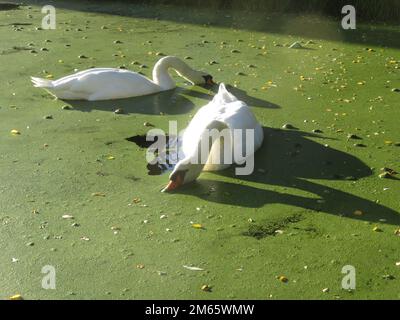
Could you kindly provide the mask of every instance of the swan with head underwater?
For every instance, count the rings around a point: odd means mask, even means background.
[[[174,190],[182,185],[195,181],[203,171],[218,171],[228,168],[234,162],[238,164],[242,164],[246,162],[263,143],[264,136],[263,129],[246,103],[239,100],[226,89],[225,85],[221,82],[218,92],[211,102],[199,109],[191,121],[181,137],[181,148],[183,155],[177,163],[170,176],[168,185],[161,192],[168,192]],[[253,135],[253,146],[249,146],[250,143],[246,144],[247,140],[243,135],[249,132]],[[215,130],[220,133],[224,132],[228,134],[220,134],[224,139],[215,138],[211,132]],[[241,154],[240,159],[236,159],[237,150]],[[202,157],[206,161],[200,161]],[[202,156],[203,149],[205,152]]]
[[[176,87],[175,83],[169,73],[169,68],[173,69],[181,76],[193,84],[214,84],[212,76],[204,72],[194,70],[179,58],[172,56],[167,56],[160,59],[155,65],[153,69],[153,78],[152,80],[138,73],[124,69],[108,68],[94,68],[78,72],[74,74],[55,80],[44,79],[35,77],[30,77],[35,87],[43,88],[53,95],[60,99],[67,100],[84,100],[93,101],[119,99],[146,95],[164,91],[170,90]]]

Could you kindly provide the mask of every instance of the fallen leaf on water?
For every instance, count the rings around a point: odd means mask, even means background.
[[[138,269],[144,269],[145,266],[142,264],[137,264],[136,267]]]
[[[288,47],[291,49],[301,49],[304,47],[299,43],[301,42],[294,42],[293,44]]]
[[[97,192],[91,194],[93,195],[91,196],[104,197],[107,195],[105,193]]]
[[[87,237],[86,236],[82,236],[80,239],[84,241],[88,241],[91,240]]]
[[[113,156],[108,156],[107,159],[109,160],[113,160],[116,158]]]
[[[74,219],[74,216],[67,214],[66,214],[61,217],[64,219]]]
[[[289,282],[288,281],[288,278],[282,275],[280,276],[278,276],[277,279],[282,282],[285,283]]]
[[[11,129],[11,134],[14,135],[20,135],[21,134],[20,131],[19,131],[15,129],[13,129],[12,131]]]
[[[391,175],[396,175],[399,173],[397,172],[396,171],[392,169],[387,167],[384,167],[380,169],[381,171],[389,173]]]
[[[196,229],[204,229],[203,225],[201,224],[195,223],[191,225],[193,226],[192,227]]]
[[[194,267],[185,265],[183,265],[184,268],[192,271],[204,271],[204,269],[198,267]]]
[[[141,202],[141,199],[139,198],[134,198],[133,200],[134,201],[132,202],[136,204]]]
[[[207,292],[211,292],[211,287],[208,285],[203,285],[201,288],[201,290]]]
[[[378,177],[382,179],[385,178],[390,178],[392,175],[388,172],[384,172],[378,175]]]
[[[23,297],[19,294],[15,294],[17,295],[14,295],[10,297],[9,296],[9,300],[23,300]]]

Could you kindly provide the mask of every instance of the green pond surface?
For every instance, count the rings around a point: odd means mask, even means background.
[[[16,10],[0,10],[0,299],[19,294],[26,299],[400,299],[400,238],[396,232],[400,225],[399,182],[395,175],[380,179],[383,166],[400,172],[399,93],[392,89],[400,88],[400,27],[359,24],[356,30],[341,30],[339,12],[337,19],[308,15],[280,15],[227,11],[216,9],[87,2],[56,2],[56,30],[40,30],[42,2],[29,2]],[[203,173],[197,182],[171,194],[159,193],[168,181],[168,174],[148,175],[145,158],[146,150],[126,139],[144,134],[150,129],[145,122],[167,131],[169,120],[177,120],[180,129],[184,128],[198,109],[212,99],[216,89],[190,85],[177,76],[177,89],[159,94],[122,100],[95,102],[56,100],[45,91],[31,86],[30,76],[56,78],[91,67],[124,67],[148,75],[161,54],[181,57],[194,68],[210,72],[216,82],[228,83],[233,93],[249,104],[265,130],[265,140],[255,159],[255,172],[249,176],[235,176],[233,169],[215,173]],[[356,272],[356,290],[342,290],[342,267],[352,265]],[[42,268],[47,265],[54,266],[56,273],[56,290],[42,289]],[[305,49],[288,49],[297,40]],[[188,270],[183,265],[198,267],[204,271]],[[204,284],[211,287],[210,293],[200,289]],[[281,128],[289,123],[297,129]],[[125,114],[114,114],[121,107]],[[75,219],[62,219],[69,214]]]

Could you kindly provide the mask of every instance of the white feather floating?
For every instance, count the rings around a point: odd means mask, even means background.
[[[204,269],[197,267],[193,267],[185,265],[183,265],[184,268],[192,271],[204,271]]]

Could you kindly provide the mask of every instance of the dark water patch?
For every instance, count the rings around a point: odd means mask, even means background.
[[[4,55],[5,54],[18,53],[16,52],[27,51],[32,50],[32,48],[31,47],[27,47],[13,46],[12,48],[3,50],[0,53],[0,54]]]
[[[133,175],[127,175],[125,178],[132,181],[136,181],[135,182],[140,180],[141,179]]]
[[[147,167],[148,171],[148,175],[160,175],[164,173],[173,169],[174,165],[168,163],[166,164],[162,164],[158,163],[154,164],[150,164],[148,163],[146,167]]]
[[[134,143],[141,148],[147,148],[151,146],[155,141],[147,141],[146,139],[146,135],[135,135],[137,136],[133,136],[125,139],[128,141]]]
[[[148,171],[148,175],[160,175],[164,173],[173,169],[175,164],[176,163],[172,163],[169,151],[170,147],[170,136],[165,134],[165,138],[166,144],[159,146],[161,150],[156,150],[153,152],[154,156],[158,159],[163,159],[164,157],[165,161],[159,161],[155,163],[147,163],[146,167]],[[159,140],[157,136],[152,137],[155,139],[151,139],[147,142],[146,135],[137,135],[126,139],[127,141],[135,143],[139,147],[143,149],[147,149]],[[176,136],[175,138],[171,136],[172,141],[176,141]],[[161,152],[163,155],[163,157],[160,157]]]
[[[108,176],[109,176],[109,174],[101,171],[99,171],[95,173],[97,174],[95,175],[103,177]]]
[[[19,9],[19,6],[21,5],[13,3],[1,2],[0,5],[0,11],[4,11],[9,10]]]
[[[16,26],[29,26],[34,24],[30,23],[16,22],[15,22],[14,23],[10,23],[7,25]]]
[[[320,236],[321,234],[321,233],[316,227],[312,225],[309,225],[304,228],[297,227],[293,227],[293,229],[300,231],[301,231],[309,236],[313,237]]]
[[[259,240],[269,236],[275,236],[278,230],[280,230],[286,227],[290,224],[299,222],[302,218],[301,214],[297,214],[281,218],[270,221],[268,221],[263,224],[251,224],[247,231],[243,232],[243,236],[249,236],[255,238]]]

